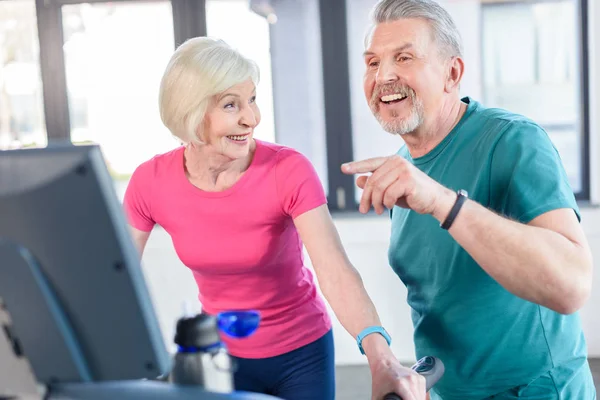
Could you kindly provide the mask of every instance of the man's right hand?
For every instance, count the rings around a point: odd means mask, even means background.
[[[395,393],[400,396],[403,400],[424,400],[429,398],[426,392],[426,382],[424,377],[411,369],[403,366],[394,357],[374,360],[369,362],[372,378],[372,400],[381,400],[389,393]]]

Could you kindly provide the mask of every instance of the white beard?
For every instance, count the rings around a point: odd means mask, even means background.
[[[374,112],[375,117],[385,131],[395,135],[404,135],[412,132],[418,128],[423,122],[423,105],[419,100],[414,97],[412,97],[413,106],[409,116],[407,118],[399,120],[387,121],[383,120],[379,112]],[[392,117],[398,117],[393,112]]]

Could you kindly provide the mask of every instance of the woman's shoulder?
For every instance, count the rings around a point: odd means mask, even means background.
[[[177,166],[182,165],[182,153],[184,150],[184,146],[180,146],[168,151],[153,156],[149,159],[141,163],[134,171],[134,175],[141,175],[147,177],[154,177],[161,172],[167,171],[177,167]]]
[[[272,154],[276,154],[281,151],[284,150],[293,150],[293,149],[287,146],[281,144],[270,142],[265,141],[258,139],[254,139],[255,142],[257,147],[258,148],[265,151],[266,152]]]
[[[269,174],[273,174],[279,183],[286,187],[292,187],[299,182],[305,182],[308,180],[315,181],[319,181],[315,168],[309,158],[300,151],[284,145],[266,142],[257,141],[257,151],[261,160],[256,164],[262,164],[267,170]]]
[[[255,139],[258,148],[262,150],[261,153],[263,153],[265,158],[269,159],[278,164],[295,159],[300,159],[304,161],[308,162],[308,158],[303,154],[299,151],[291,147],[284,145]]]

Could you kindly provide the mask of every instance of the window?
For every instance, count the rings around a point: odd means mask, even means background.
[[[37,25],[35,4],[33,0],[9,0],[0,2],[0,150],[5,149],[23,147],[36,147],[45,146],[47,142],[44,119],[41,76],[38,56],[39,50]]]
[[[260,81],[257,88],[257,104],[261,113],[261,121],[255,130],[255,138],[275,143],[276,137],[274,125],[273,96],[270,47],[269,22],[264,18],[254,12],[249,8],[247,0],[206,0],[206,11],[207,34],[223,40],[231,46],[258,64],[260,71]]]
[[[466,69],[461,86],[461,95],[472,97],[489,107],[501,107],[529,117],[545,128],[560,154],[574,192],[581,200],[589,195],[587,148],[587,117],[584,109],[587,86],[582,72],[587,62],[582,35],[586,25],[579,12],[581,5],[575,0],[539,1],[512,1],[476,0],[454,1],[439,1],[452,16],[462,36]],[[354,153],[354,158],[359,159],[395,153],[402,145],[402,139],[384,132],[370,112],[363,92],[362,79],[365,67],[362,60],[363,40],[367,28],[369,12],[377,0],[348,0],[348,46],[350,57],[350,79]],[[360,200],[361,190],[356,188],[355,200]]]
[[[100,144],[113,176],[126,178],[141,161],[179,145],[160,121],[157,98],[160,78],[176,44],[190,37],[207,35],[220,37],[258,63],[262,74],[257,96],[263,117],[255,137],[296,148],[311,160],[327,192],[331,210],[354,210],[362,192],[340,170],[341,162],[395,153],[402,144],[402,139],[384,132],[371,114],[363,92],[363,41],[371,9],[377,0],[151,0],[103,1],[56,0],[38,3],[37,15],[34,0],[0,0],[0,148],[23,146],[44,146],[48,140]],[[559,150],[573,188],[581,200],[589,196],[589,177],[587,103],[587,57],[583,33],[587,28],[586,14],[579,12],[587,0],[518,1],[490,0],[440,0],[455,20],[463,38],[467,68],[460,91],[490,106],[504,107],[527,116],[543,125]]]
[[[506,108],[527,116],[541,125],[547,132],[560,154],[572,187],[576,193],[587,192],[587,181],[584,177],[584,170],[588,168],[584,155],[586,133],[584,128],[581,95],[581,38],[578,17],[578,3],[572,0],[548,2],[516,2],[508,4],[489,4],[483,6],[483,55],[484,99],[487,106]]]
[[[170,2],[166,1],[150,2],[120,2],[66,5],[62,6],[65,63],[71,130],[71,139],[74,144],[96,143],[101,146],[106,162],[115,178],[127,178],[139,164],[157,154],[171,149],[179,144],[161,122],[158,107],[158,91],[161,77],[174,49],[173,25]]]

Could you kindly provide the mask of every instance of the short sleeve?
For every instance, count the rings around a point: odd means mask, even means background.
[[[139,230],[147,232],[151,231],[156,222],[152,219],[150,203],[151,199],[151,184],[153,180],[153,171],[151,163],[147,162],[138,166],[132,175],[127,187],[124,197],[123,205],[126,216],[130,225]]]
[[[285,148],[278,151],[277,156],[277,160],[275,173],[276,177],[277,191],[284,213],[294,218],[310,210],[327,203],[325,192],[322,184],[311,162],[302,154],[294,150]]]
[[[544,213],[561,208],[572,208],[580,221],[581,219],[577,203],[559,154],[545,131],[536,124],[526,121],[518,121],[510,124],[497,142],[493,152],[491,167],[491,191],[492,199],[497,199],[497,208],[508,217],[523,223],[527,223]]]

